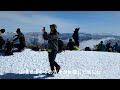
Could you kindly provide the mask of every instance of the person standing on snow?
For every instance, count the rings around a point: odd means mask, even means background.
[[[108,43],[107,45],[106,43],[106,51],[110,52],[111,44],[112,43]]]
[[[79,47],[79,29],[81,28],[76,28],[72,36],[74,40],[75,44],[75,45]]]
[[[51,29],[50,33],[47,35],[48,39],[48,55],[50,64],[51,72],[48,74],[54,74],[56,68],[57,74],[59,72],[60,68],[60,67],[57,63],[56,61],[55,63],[55,59],[58,52],[58,37],[59,39],[58,35],[59,37],[57,30],[56,31],[57,27],[55,24],[51,24],[53,25],[50,25],[50,29]]]

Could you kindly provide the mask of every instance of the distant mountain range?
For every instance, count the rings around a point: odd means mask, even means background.
[[[98,33],[91,34],[87,33],[79,33],[79,35],[80,41],[79,39],[80,42],[92,40],[99,40],[105,38],[109,38],[107,37],[118,39],[114,41],[119,41],[120,37],[120,35],[116,34],[112,34]],[[33,44],[31,45],[36,44],[42,44],[44,41],[42,37],[42,33],[38,32],[27,32],[29,33],[24,33],[26,40],[27,45],[30,45]],[[73,33],[61,33],[60,36],[61,39],[67,43],[70,38],[71,38]],[[3,36],[5,40],[10,39],[8,40],[13,40],[13,36],[16,34],[12,32],[6,32]],[[113,39],[112,40],[113,42]]]

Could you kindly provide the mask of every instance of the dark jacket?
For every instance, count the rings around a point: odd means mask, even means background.
[[[106,48],[104,44],[99,44],[98,46],[98,50],[101,51],[105,51]]]
[[[54,33],[52,33],[48,34],[48,49],[57,50],[58,52],[58,32]]]
[[[118,44],[115,44],[113,48],[114,48],[115,51],[119,51],[119,47]]]
[[[47,32],[44,32],[43,35],[44,40],[48,40]]]
[[[15,41],[19,39],[20,44],[25,46],[26,45],[25,42],[25,38],[23,33],[18,33],[20,34],[16,35],[18,37],[13,40],[14,41]]]
[[[2,49],[2,47],[5,43],[5,41],[0,35],[0,49]]]
[[[73,36],[72,36],[75,42],[78,41],[79,41],[79,35],[78,31],[74,31]]]
[[[68,42],[67,47],[69,50],[74,50],[75,43],[73,42]]]

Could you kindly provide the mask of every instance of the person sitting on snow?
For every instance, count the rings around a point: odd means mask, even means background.
[[[8,39],[7,42],[5,46],[5,53],[4,51],[5,55],[13,55],[13,42],[10,42]]]
[[[69,41],[67,45],[67,49],[70,50],[74,50],[75,43],[71,40],[73,39],[69,39]]]
[[[117,52],[119,51],[119,47],[117,42],[113,47],[113,49],[116,53]]]
[[[24,50],[24,48],[26,44],[25,43],[25,39],[24,35],[20,30],[20,29],[19,27],[16,31],[17,35],[14,36],[18,36],[13,40],[13,42],[17,40],[19,40],[20,44],[14,44],[14,47],[18,48],[18,51],[20,51]]]
[[[103,45],[103,41],[102,40],[98,46],[98,50],[101,51],[105,51],[106,48],[104,44]]]
[[[106,45],[106,51],[110,52],[111,44],[109,43],[107,44]]]
[[[5,31],[5,29],[1,29],[0,32],[0,51],[5,43],[5,41],[2,37],[2,35]]]

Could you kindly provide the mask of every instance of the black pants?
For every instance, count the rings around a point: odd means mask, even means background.
[[[21,44],[14,44],[14,47],[18,49],[19,51],[24,50],[24,48],[25,46]]]
[[[60,66],[55,62],[56,54],[57,56],[57,52],[58,51],[54,50],[53,51],[48,53],[49,60],[51,69],[53,72],[55,66],[57,68]]]
[[[78,47],[79,45],[79,41],[77,40],[75,40],[75,43]]]

